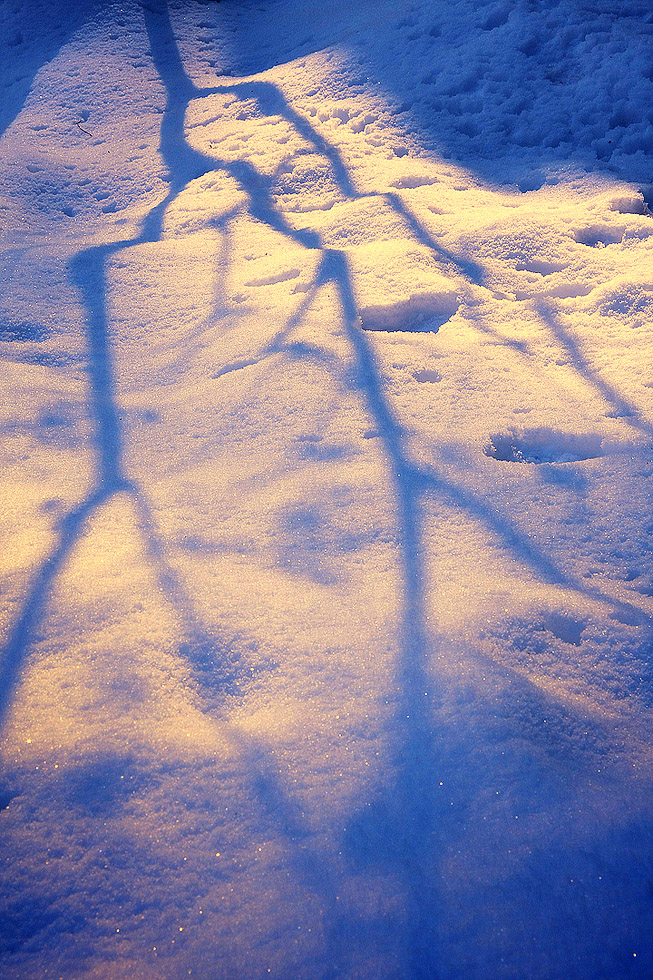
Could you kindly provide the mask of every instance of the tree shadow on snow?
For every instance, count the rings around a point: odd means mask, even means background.
[[[90,400],[95,426],[96,480],[87,497],[65,517],[56,546],[38,571],[6,649],[0,672],[0,716],[3,720],[55,580],[76,547],[94,513],[118,493],[127,494],[133,503],[148,555],[165,595],[179,612],[188,641],[179,650],[210,693],[216,671],[226,685],[224,645],[204,629],[189,590],[168,559],[168,547],[157,530],[145,495],[124,470],[122,427],[115,394],[106,297],[107,263],[122,250],[160,240],[166,211],[191,181],[218,169],[232,177],[246,193],[249,215],[291,241],[318,254],[317,270],[307,295],[268,347],[275,350],[289,349],[288,332],[302,320],[318,290],[330,283],[339,295],[345,332],[355,363],[355,382],[382,442],[398,516],[402,587],[394,715],[388,749],[390,775],[383,790],[353,813],[342,842],[347,875],[396,873],[403,889],[403,913],[396,920],[380,915],[361,923],[344,914],[338,898],[342,872],[315,848],[298,808],[273,763],[257,740],[240,738],[242,764],[254,798],[288,845],[294,869],[307,888],[320,896],[325,910],[325,934],[331,966],[322,972],[323,977],[344,978],[362,941],[399,958],[399,974],[409,980],[430,980],[457,976],[448,962],[443,857],[455,841],[464,838],[465,819],[479,789],[506,769],[497,750],[481,758],[464,732],[454,740],[443,716],[443,690],[436,689],[429,669],[438,641],[427,625],[422,506],[432,494],[490,528],[518,560],[534,569],[543,580],[565,585],[587,596],[591,590],[572,580],[494,509],[434,471],[414,466],[404,444],[401,427],[386,397],[382,374],[362,329],[346,254],[323,246],[317,233],[292,228],[272,202],[270,181],[247,161],[224,161],[191,149],[184,138],[184,119],[190,99],[223,91],[257,100],[263,114],[281,114],[328,162],[344,197],[356,196],[341,157],[270,83],[233,83],[198,90],[184,72],[164,0],[154,0],[143,9],[155,66],[166,89],[166,106],[161,127],[161,152],[170,172],[170,193],[145,217],[140,236],[80,251],[71,264],[71,274],[86,306]],[[405,222],[412,236],[472,283],[483,284],[483,267],[444,252],[396,195],[385,195],[387,202]],[[86,784],[82,775],[71,791],[84,797]],[[586,375],[587,365],[576,350],[575,365]],[[523,769],[516,764],[511,771],[516,781],[524,779]],[[522,888],[531,901],[534,885],[528,881]],[[116,772],[108,766],[109,796]],[[540,694],[539,710],[546,711],[547,699]],[[551,801],[561,792],[558,784],[551,791]],[[112,801],[100,797],[98,809]],[[545,928],[542,942],[551,938]]]

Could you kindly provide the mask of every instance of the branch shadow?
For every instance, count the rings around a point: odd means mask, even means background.
[[[82,536],[87,522],[94,512],[110,499],[117,488],[107,489],[101,487],[93,492],[78,506],[63,518],[59,541],[34,578],[18,619],[2,652],[0,663],[0,730],[4,725],[14,689],[19,679],[25,659],[55,580],[75,546]]]
[[[306,298],[269,345],[272,352],[305,315],[319,288],[332,283],[339,294],[345,332],[356,363],[356,383],[382,440],[398,517],[402,586],[396,679],[397,694],[389,753],[393,775],[385,791],[352,815],[352,826],[343,842],[350,872],[371,867],[397,868],[406,890],[405,922],[390,935],[401,944],[405,980],[435,980],[444,974],[438,857],[461,831],[459,812],[453,817],[439,791],[443,775],[452,776],[462,760],[445,749],[446,737],[435,721],[440,698],[427,669],[436,643],[427,623],[423,531],[420,509],[426,494],[436,493],[490,526],[517,558],[531,567],[546,581],[569,585],[569,580],[549,559],[488,506],[438,476],[414,468],[403,445],[401,427],[385,395],[382,374],[362,329],[351,273],[344,252],[324,247],[316,233],[292,228],[271,202],[269,180],[246,161],[229,162],[210,157],[189,148],[184,135],[184,119],[190,99],[219,91],[247,92],[257,98],[263,111],[282,115],[328,159],[345,197],[356,196],[341,158],[269,83],[244,83],[204,90],[195,88],[182,67],[165,0],[143,8],[153,60],[168,95],[161,127],[161,152],[170,172],[170,194],[146,215],[140,236],[80,251],[71,264],[71,274],[87,310],[90,397],[96,428],[96,486],[64,520],[57,545],[38,571],[4,655],[0,671],[0,725],[54,582],[82,536],[92,515],[119,492],[131,495],[149,558],[164,593],[179,611],[185,633],[193,640],[179,651],[198,675],[216,669],[215,640],[205,629],[181,576],[174,570],[144,494],[125,474],[122,431],[113,375],[106,292],[106,262],[121,250],[160,240],[166,211],[190,181],[219,168],[235,178],[248,195],[250,215],[301,246],[321,252],[317,271]],[[346,976],[347,963],[365,928],[345,919],[338,905],[338,872],[310,845],[308,833],[292,797],[262,746],[253,739],[240,740],[241,756],[255,798],[288,843],[293,865],[308,887],[320,895],[326,908],[326,933],[333,980]],[[396,194],[386,197],[419,241],[477,285],[483,284],[483,270],[477,263],[462,262],[438,246]],[[564,335],[579,371],[589,370],[581,355]],[[457,795],[464,807],[467,790],[463,783]],[[209,678],[205,691],[216,683]]]
[[[485,273],[483,267],[476,261],[459,257],[438,243],[431,234],[427,231],[407,205],[398,194],[393,192],[383,195],[396,214],[402,218],[408,227],[414,239],[431,251],[438,262],[445,265],[471,283],[480,286],[485,286]]]
[[[653,437],[653,425],[647,420],[643,418],[637,408],[622,395],[591,366],[579,343],[564,325],[553,304],[544,300],[539,300],[534,303],[536,312],[551,331],[557,341],[569,357],[572,365],[580,377],[590,384],[595,390],[612,408],[615,417],[621,418],[629,425],[648,437]]]

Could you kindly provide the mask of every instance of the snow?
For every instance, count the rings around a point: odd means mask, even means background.
[[[616,980],[653,975],[651,756],[651,495],[653,279],[651,6],[644,0],[430,0],[278,0],[4,1],[0,85],[0,279],[1,573],[0,748],[1,956],[7,980],[246,980]]]

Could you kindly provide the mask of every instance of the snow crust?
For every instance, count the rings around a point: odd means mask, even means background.
[[[210,0],[3,0],[0,75],[0,317],[2,464],[0,542],[2,658],[0,662],[0,955],[6,980],[263,980],[616,980],[653,975],[651,762],[653,326],[653,14],[646,0],[367,0],[361,2]]]

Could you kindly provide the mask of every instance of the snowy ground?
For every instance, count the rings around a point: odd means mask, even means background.
[[[653,14],[648,0],[168,0],[2,0],[0,269],[2,659],[0,663],[1,976],[10,980],[588,980],[653,977],[652,649],[653,233]]]

